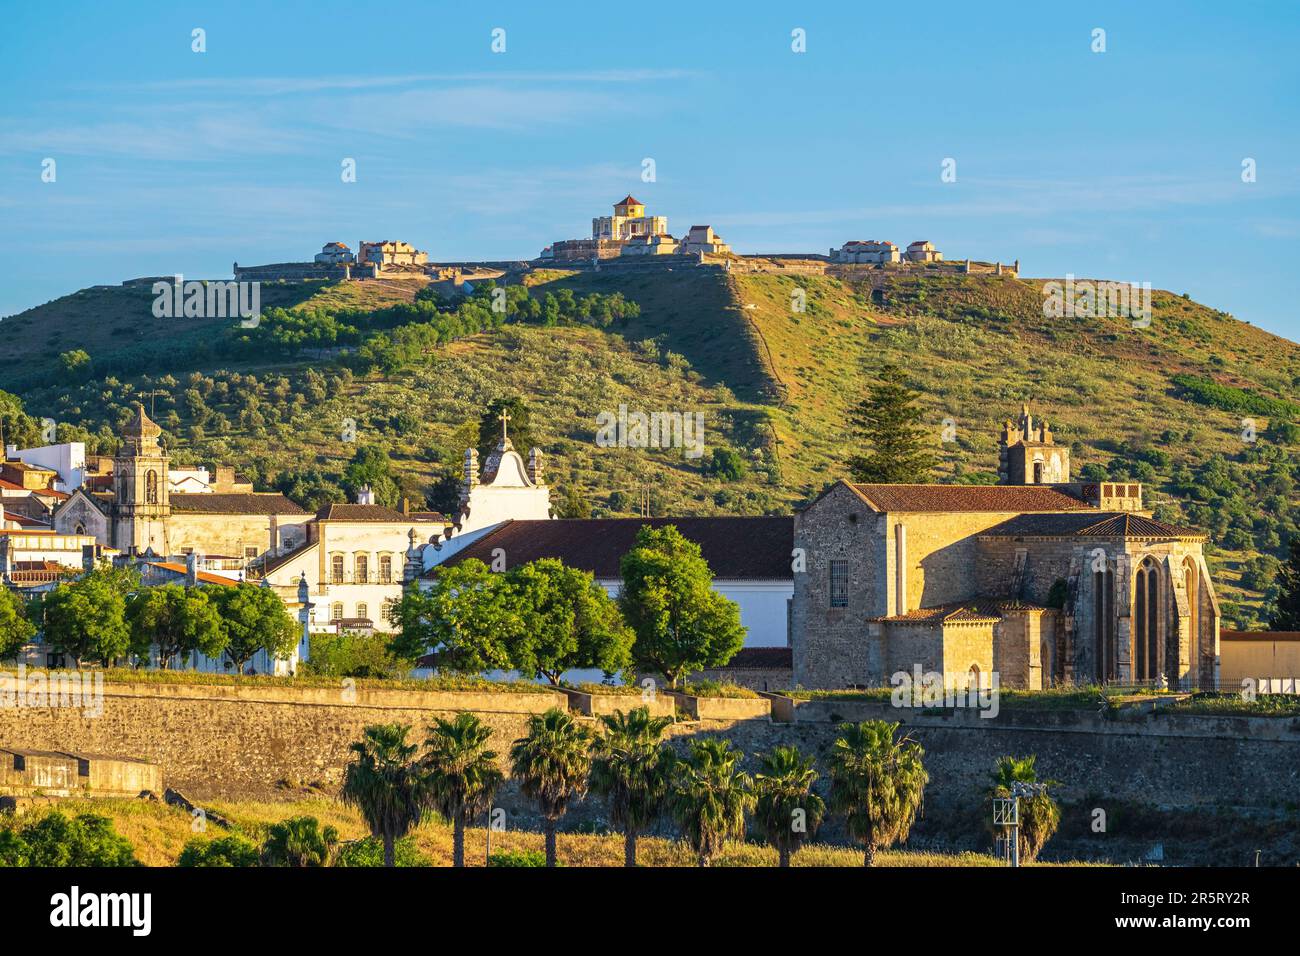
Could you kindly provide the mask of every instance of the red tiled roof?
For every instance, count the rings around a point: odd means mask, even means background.
[[[924,623],[974,623],[997,622],[1009,611],[1023,610],[1044,611],[1048,608],[1014,599],[978,598],[963,602],[952,602],[927,608],[914,609],[903,614],[877,617],[870,620],[889,622]]]
[[[173,511],[189,513],[232,514],[307,514],[306,510],[280,493],[262,493],[244,492],[240,493],[189,493],[171,494],[170,501]]]
[[[1178,527],[1133,513],[1093,513],[1066,514],[1025,514],[1001,523],[981,533],[985,537],[1064,537],[1068,536],[1099,537],[1204,539],[1205,535],[1192,529]]]
[[[378,505],[327,503],[316,512],[316,518],[324,520],[400,522],[412,520],[409,515],[405,515],[394,509]]]
[[[899,484],[858,484],[845,482],[861,499],[877,511],[930,513],[949,512],[1004,512],[1008,513],[1073,511],[1088,510],[1096,514],[1096,510],[1080,499],[1050,486]]]
[[[641,206],[645,205],[629,194],[622,200],[614,205],[636,205]]]
[[[196,571],[196,578],[199,582],[229,586],[235,586],[238,582],[228,578],[202,571]],[[173,562],[156,561],[147,563],[155,567],[178,573],[183,576],[188,572],[185,565]]]
[[[673,524],[684,537],[697,543],[715,578],[725,580],[764,580],[781,581],[792,580],[793,516],[754,517],[634,518],[512,520],[466,547],[445,563],[452,565],[473,557],[491,565],[495,549],[503,549],[509,568],[541,558],[558,558],[568,565],[592,573],[598,579],[620,579],[620,560],[634,546],[637,533],[645,525],[657,528]]]

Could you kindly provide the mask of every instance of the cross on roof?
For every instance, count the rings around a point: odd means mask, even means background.
[[[507,437],[507,424],[511,417],[509,414],[507,409],[503,408],[499,416],[499,420],[502,422],[502,437],[504,441]]]

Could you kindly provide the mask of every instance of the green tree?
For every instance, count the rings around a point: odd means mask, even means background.
[[[436,649],[439,670],[464,673],[479,673],[485,670],[512,668],[508,647],[511,638],[518,633],[518,616],[514,613],[510,587],[504,574],[491,572],[482,561],[470,559],[453,566],[439,567],[431,588],[408,587],[392,613],[398,632],[389,646],[393,654],[411,662]]]
[[[364,446],[358,449],[344,470],[343,481],[346,488],[354,497],[361,487],[368,486],[374,494],[376,503],[391,508],[397,506],[400,496],[399,487],[392,473],[391,463],[387,451],[375,446]]]
[[[553,508],[556,517],[567,519],[586,519],[591,517],[591,507],[589,503],[578,491],[575,487],[569,486],[560,497],[560,503]]]
[[[677,764],[672,775],[669,801],[671,810],[684,836],[696,852],[700,867],[709,866],[728,839],[743,839],[746,811],[753,805],[754,797],[749,776],[739,769],[740,751],[733,749],[730,742],[719,738],[705,738],[691,742],[687,756]]]
[[[32,639],[37,629],[28,616],[28,609],[23,599],[7,588],[0,588],[0,660],[7,660],[14,657]]]
[[[0,434],[6,444],[13,444],[19,447],[32,447],[42,443],[42,431],[40,423],[24,411],[22,399],[8,392],[0,391]]]
[[[507,428],[513,446],[525,454],[534,445],[530,412],[526,401],[521,397],[516,396],[509,398],[498,398],[491,401],[480,417],[477,444],[480,460],[484,461],[499,443],[502,433],[501,415],[504,410],[509,416]]]
[[[607,673],[614,673],[628,666],[634,635],[624,622],[617,606],[590,573],[566,566],[560,560],[547,558],[521,565],[507,573],[506,585],[512,589],[511,601],[518,620],[516,635],[508,650],[511,665],[522,672],[544,677],[552,684],[558,684],[564,671],[580,668],[598,668]]]
[[[62,371],[67,378],[72,381],[83,381],[90,376],[92,364],[90,355],[82,349],[75,349],[60,353],[59,360]]]
[[[273,824],[268,829],[268,834],[261,851],[261,863],[265,866],[302,868],[331,866],[339,841],[339,834],[333,826],[320,827],[319,822],[314,816],[300,816]]]
[[[203,589],[183,587],[177,583],[140,589],[127,599],[127,620],[131,630],[132,649],[141,657],[148,657],[151,647],[156,648],[160,667],[167,670],[173,661],[196,651],[210,657],[217,657],[223,651],[227,637],[215,605]]]
[[[137,578],[116,569],[99,568],[72,582],[59,584],[45,596],[42,605],[45,642],[54,650],[72,657],[79,668],[86,659],[106,664],[124,656],[130,648],[131,631],[126,618],[126,597]]]
[[[354,742],[350,748],[355,756],[345,769],[344,781],[340,796],[343,802],[357,808],[371,829],[371,835],[383,841],[384,866],[395,867],[395,844],[423,820],[432,805],[432,795],[426,770],[415,757],[418,746],[406,743],[410,725],[391,724],[366,726],[362,741]]]
[[[779,866],[788,868],[793,854],[816,830],[824,817],[825,803],[811,789],[819,774],[813,769],[813,758],[805,756],[794,746],[776,746],[772,751],[760,755],[760,768],[754,777],[756,823],[767,840],[778,849]]]
[[[233,587],[217,585],[208,593],[215,601],[222,620],[226,641],[223,650],[238,674],[243,674],[248,662],[260,651],[266,651],[271,658],[283,658],[292,652],[300,637],[300,624],[294,620],[274,590],[247,583],[241,583]]]
[[[920,483],[927,480],[936,459],[928,449],[927,431],[919,426],[923,412],[914,404],[920,394],[909,386],[903,370],[896,365],[888,364],[882,367],[866,396],[855,408],[851,420],[856,430],[855,437],[865,445],[868,451],[849,460],[853,481],[873,483]]]
[[[488,747],[492,731],[475,715],[463,711],[451,719],[435,718],[429,729],[423,761],[428,773],[434,805],[441,814],[451,820],[453,825],[453,866],[464,867],[464,830],[475,816],[488,810],[497,791],[505,780],[496,763],[497,754]]]
[[[579,724],[565,711],[552,707],[542,714],[529,716],[527,736],[514,742],[510,752],[512,774],[519,782],[522,793],[537,803],[544,819],[546,866],[556,866],[556,830],[559,819],[566,813],[571,802],[582,797],[586,791],[591,762],[592,735],[587,728]]]
[[[712,450],[711,459],[705,467],[706,472],[715,477],[728,481],[738,480],[744,476],[747,470],[744,458],[734,449],[716,447]]]
[[[1289,543],[1289,552],[1287,560],[1279,566],[1276,573],[1275,582],[1278,592],[1273,613],[1270,619],[1269,626],[1272,631],[1300,631],[1300,533],[1292,536]]]
[[[112,821],[108,817],[92,814],[80,814],[71,819],[54,810],[35,822],[23,826],[17,835],[18,841],[10,840],[8,853],[22,856],[25,862],[14,864],[38,867],[129,867],[138,865],[131,844],[115,831]],[[0,845],[0,860],[6,852]]]
[[[674,754],[662,741],[664,730],[674,722],[671,717],[651,717],[648,707],[640,707],[626,713],[620,710],[611,715],[602,715],[603,734],[595,741],[589,785],[592,791],[606,799],[611,823],[624,832],[625,866],[636,867],[637,837],[650,827],[662,812],[667,794],[669,774],[674,764]]]
[[[636,635],[631,654],[637,666],[661,672],[674,689],[683,676],[705,667],[722,666],[742,647],[746,630],[741,624],[738,605],[712,589],[713,575],[697,544],[683,537],[672,524],[657,528],[643,526],[637,534],[636,546],[621,558],[622,586],[618,602],[624,618]]]
[[[849,834],[864,846],[864,866],[873,866],[877,848],[905,841],[921,805],[928,776],[923,766],[924,750],[908,737],[895,738],[899,724],[882,721],[868,721],[860,723],[839,725],[840,736],[834,743],[830,760],[830,804],[833,811],[846,815]]]
[[[1043,789],[1028,797],[1021,797],[1018,802],[1020,857],[1023,862],[1032,862],[1057,829],[1060,821],[1060,810],[1055,800]],[[1010,797],[1014,783],[1038,783],[1035,754],[1022,758],[1007,756],[999,758],[995,771],[991,776],[992,785],[989,791],[989,802],[986,808],[986,819],[992,822],[992,799]]]
[[[178,867],[233,868],[254,867],[259,864],[260,851],[256,845],[244,837],[236,834],[212,839],[193,839],[187,842],[176,862]]]

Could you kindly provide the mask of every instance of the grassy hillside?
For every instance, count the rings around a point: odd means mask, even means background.
[[[582,496],[596,513],[637,514],[642,489],[649,490],[656,515],[785,512],[844,474],[853,446],[845,424],[874,369],[886,360],[903,364],[919,388],[941,460],[940,481],[990,481],[995,471],[999,425],[1026,401],[1071,449],[1075,476],[1141,479],[1158,517],[1199,527],[1213,535],[1212,560],[1229,624],[1250,624],[1258,617],[1275,559],[1299,522],[1292,429],[1278,427],[1296,405],[1300,347],[1174,293],[1155,292],[1151,327],[1135,330],[1127,319],[1044,317],[1041,281],[992,276],[895,276],[876,283],[680,268],[648,273],[537,271],[526,279],[533,296],[619,294],[640,306],[639,315],[604,328],[519,321],[424,348],[387,372],[357,362],[349,347],[296,351],[223,350],[231,323],[152,318],[148,287],[89,289],[4,320],[0,387],[21,395],[30,414],[57,419],[63,437],[81,436],[108,452],[131,400],[141,397],[164,427],[177,461],[229,461],[267,488],[289,473],[312,472],[331,489],[359,445],[386,449],[406,495],[437,501],[439,477],[457,470],[463,447],[475,440],[479,412],[492,399],[519,396],[529,405],[534,437],[547,452],[550,484]],[[637,409],[704,413],[707,446],[736,449],[747,465],[741,478],[726,481],[680,451],[600,448],[595,441],[597,415],[622,404]],[[420,282],[265,285],[262,306],[338,314],[347,320],[415,298]],[[59,359],[67,349],[84,349],[92,360],[75,381]],[[348,418],[358,425],[355,443],[341,437]],[[1243,440],[1243,419],[1253,419],[1255,441]],[[805,312],[790,307],[796,289],[807,299]]]

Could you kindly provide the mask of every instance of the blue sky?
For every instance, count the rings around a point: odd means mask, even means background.
[[[931,239],[949,258],[1020,260],[1026,276],[1105,276],[1183,292],[1277,333],[1300,340],[1294,290],[1300,247],[1300,6],[1284,3],[798,4],[794,3],[630,4],[476,4],[411,0],[402,16],[359,13],[366,5],[337,3],[79,3],[10,5],[0,43],[0,221],[8,253],[0,258],[0,316],[87,286],[143,275],[229,276],[232,264],[309,259],[326,240],[406,238],[438,260],[525,258],[555,239],[588,235],[591,218],[631,191],[678,234],[693,223],[711,223],[738,252],[821,252],[852,238]],[[1257,163],[1257,182],[1242,183],[1240,165],[1247,156]],[[791,52],[792,29],[806,30],[807,53]],[[207,53],[191,52],[194,27],[206,30]],[[357,182],[342,183],[340,163],[356,159]],[[957,182],[941,182],[943,159],[956,159]],[[641,182],[642,159],[655,159],[657,181]],[[1093,28],[1105,29],[1106,53],[1091,52]],[[506,52],[493,54],[491,30],[505,29]],[[56,160],[56,182],[40,181],[45,158]]]

